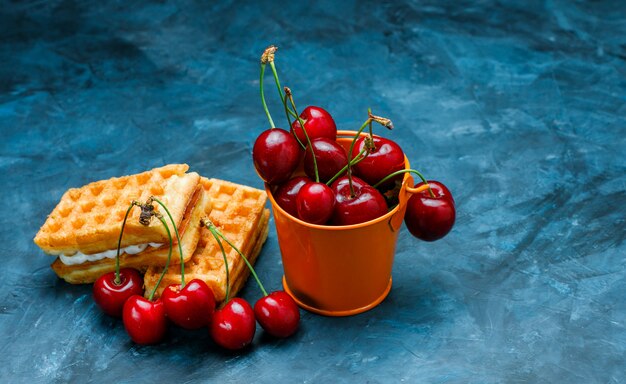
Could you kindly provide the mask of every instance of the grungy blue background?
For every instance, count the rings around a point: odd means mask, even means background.
[[[0,177],[2,209],[0,240],[0,382],[273,382],[584,383],[626,383],[626,258],[625,234],[626,176],[626,4],[622,1],[422,1],[385,3],[374,1],[273,2],[97,1],[3,1],[0,10]],[[397,129],[384,135],[400,143],[415,167],[450,186],[458,205],[457,224],[447,238],[435,243],[421,243],[403,230],[398,241],[392,293],[377,309],[350,318],[326,318],[304,312],[300,333],[284,342],[268,338],[259,330],[250,350],[229,355],[216,347],[205,332],[172,331],[161,345],[143,348],[130,343],[120,321],[105,316],[93,305],[89,286],[71,286],[59,280],[49,268],[52,258],[43,254],[31,240],[65,190],[99,179],[137,172],[168,163],[184,162],[203,175],[261,187],[252,165],[251,148],[256,136],[268,126],[258,96],[258,60],[268,44],[278,44],[277,64],[283,83],[292,87],[300,106],[319,105],[331,111],[340,129],[356,129],[365,118],[367,108],[392,119]],[[257,268],[269,289],[279,289],[283,268],[272,220],[272,228]],[[275,94],[269,93],[275,120],[285,124]],[[242,295],[253,302],[261,294],[250,281]]]

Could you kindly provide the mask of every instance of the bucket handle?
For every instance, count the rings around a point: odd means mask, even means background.
[[[394,232],[398,230],[402,224],[404,217],[405,208],[408,201],[412,194],[423,192],[430,187],[426,184],[416,188],[411,187],[414,181],[410,173],[404,180],[400,190],[399,195],[398,211],[390,218],[389,223],[390,228]]]

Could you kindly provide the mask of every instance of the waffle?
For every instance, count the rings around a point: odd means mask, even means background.
[[[197,189],[188,205],[181,224],[178,228],[185,262],[190,260],[199,242],[201,234],[199,220],[211,212],[211,199],[199,183]],[[106,258],[101,260],[74,265],[64,265],[58,257],[51,266],[57,275],[72,284],[82,284],[94,282],[99,276],[115,270],[115,258]],[[159,248],[149,248],[135,255],[131,255],[124,253],[120,255],[120,266],[134,268],[140,271],[145,271],[149,265],[158,265],[162,266],[166,265],[169,248],[169,239]],[[180,264],[180,255],[174,232],[172,230],[173,244],[171,264]],[[160,221],[154,218],[152,220],[157,222],[162,226]],[[121,224],[118,224],[118,237],[119,235],[119,228]],[[166,222],[169,218],[163,217]],[[126,235],[126,229],[123,234]]]
[[[181,223],[186,207],[199,181],[199,175],[195,173],[186,173],[189,167],[185,164],[169,165],[138,174],[94,182],[80,188],[68,189],[47,219],[33,240],[44,252],[54,255],[71,255],[76,253],[91,254],[116,249],[121,222],[132,200],[144,201],[150,196],[154,196],[167,206],[177,226]],[[167,234],[159,220],[153,220],[149,226],[143,226],[138,221],[140,209],[133,209],[125,227],[122,248],[130,245],[150,243],[166,243],[168,239]],[[161,211],[160,206],[155,203],[156,210]]]
[[[268,233],[269,210],[265,208],[267,197],[264,191],[220,180],[201,178],[201,183],[212,200],[213,208],[209,217],[224,235],[248,257],[252,265],[258,256]],[[196,278],[206,282],[213,291],[217,302],[223,301],[225,297],[225,281],[226,277],[222,254],[217,242],[206,228],[202,228],[200,241],[191,259],[185,263],[185,276],[186,282]],[[249,274],[249,270],[237,252],[224,242],[222,242],[228,259],[230,276],[231,296],[235,296],[245,282]],[[156,297],[160,296],[164,288],[171,284],[181,284],[180,268],[169,268],[156,292]],[[149,267],[144,277],[145,294],[149,296],[162,272],[162,267]]]

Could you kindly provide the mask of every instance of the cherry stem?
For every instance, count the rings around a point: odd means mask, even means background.
[[[284,105],[285,99],[282,92],[282,88],[279,81],[278,74],[274,62],[275,54],[278,49],[279,48],[273,45],[269,45],[265,50],[261,56],[261,63],[263,66],[269,63],[272,70],[273,76],[277,87],[278,93]],[[287,107],[287,113],[292,114],[294,117],[298,116]]]
[[[277,71],[273,60],[269,62],[278,91],[280,97],[284,104],[286,105],[285,100],[285,98],[282,92],[282,88],[279,80]],[[299,116],[287,106],[286,109],[286,113],[292,115],[295,119]],[[289,116],[287,116],[288,122],[289,120]]]
[[[370,121],[369,124],[369,134],[373,141],[373,133],[372,122],[372,121]],[[368,108],[368,116],[371,115],[371,108]],[[372,141],[373,148],[371,149],[374,150],[375,150],[375,146],[374,142]]]
[[[119,237],[118,242],[116,257],[116,265],[114,283],[116,285],[121,285],[120,270],[120,251],[122,238],[127,219],[133,207],[140,204],[136,201],[132,201],[124,217]]]
[[[436,198],[436,197],[429,184],[425,178],[419,171],[411,169],[402,169],[404,170],[399,170],[388,175],[374,185],[373,186],[375,189],[386,181],[396,176],[406,173],[413,173],[419,176],[422,181],[428,186],[428,191],[432,198]]]
[[[315,153],[312,146],[310,138],[305,127],[305,124],[297,112],[297,109],[293,97],[291,90],[287,87],[285,87],[285,93],[286,97],[288,97],[293,109],[296,113],[298,122],[299,122],[302,129],[306,137],[307,143],[311,150],[313,161],[315,174],[316,182],[320,181]]]
[[[217,242],[221,250],[224,262],[226,274],[226,284],[224,305],[228,303],[229,299],[230,291],[230,282],[229,267],[225,251],[223,245],[219,236],[216,232],[215,227],[208,219],[203,219],[201,222],[211,233]]]
[[[264,296],[268,296],[268,294],[260,280],[253,267],[250,263],[245,255],[226,237],[220,232],[214,224],[209,221],[209,223],[212,229],[212,233],[214,231],[233,249],[240,255],[249,269],[251,273],[255,279]]]
[[[351,161],[349,164],[347,164],[330,179],[326,184],[329,186],[338,178],[349,168],[347,167],[351,167],[357,164],[366,158],[369,153],[369,152],[368,148],[363,148]]]
[[[161,222],[165,228],[168,235],[169,241],[169,249],[166,264],[155,286],[148,299],[150,301],[152,301],[157,290],[169,267],[170,262],[171,258],[173,243],[171,234],[169,228],[161,215],[155,212],[155,215]]]
[[[260,91],[262,103],[265,112],[269,121],[270,125],[272,129],[276,127],[273,121],[270,113],[266,103],[264,92],[264,78],[265,68],[266,64],[262,62],[261,64],[260,77]]]
[[[291,112],[287,105],[287,98],[283,98],[283,104],[289,126],[290,128],[292,123],[288,112],[288,111]],[[294,132],[293,136],[294,136],[301,147],[302,149],[306,149],[306,147],[302,142],[298,136]]]
[[[178,244],[180,258],[181,272],[181,289],[185,287],[184,264],[184,257],[182,249],[181,241],[180,239],[178,230],[173,218],[165,204],[156,198],[152,196],[148,200],[148,201],[152,200],[157,202],[160,206],[161,205],[167,214],[173,226]]]
[[[352,152],[354,148],[355,144],[359,137],[361,132],[371,123],[372,119],[370,113],[368,113],[368,118],[362,125],[356,133],[351,143],[350,148],[348,154],[348,165],[352,162]],[[351,196],[352,198],[355,197],[355,193],[352,181],[351,166],[348,166],[347,172]]]

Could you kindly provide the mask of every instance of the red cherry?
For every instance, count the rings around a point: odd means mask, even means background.
[[[276,203],[288,213],[294,217],[298,217],[296,201],[296,197],[302,186],[308,183],[312,182],[308,177],[299,176],[291,179],[279,187],[273,195]]]
[[[314,182],[311,182],[301,187],[297,195],[296,199],[298,218],[304,221],[314,224],[324,224],[329,220],[333,213],[333,209],[335,204],[335,197],[332,190],[326,184]]]
[[[317,138],[311,141],[317,164],[319,176],[319,181],[325,183],[338,173],[348,162],[347,156],[344,148],[334,141],[327,138]],[[311,152],[311,148],[307,146],[304,159],[304,168],[305,172],[311,179],[315,180],[315,173],[313,160],[313,156]]]
[[[308,106],[301,112],[300,116],[305,124],[306,131],[310,139],[313,140],[314,138],[325,137],[333,141],[336,141],[337,133],[336,125],[331,115],[325,110],[319,107],[313,106]],[[304,132],[297,118],[291,125],[291,133],[297,136],[300,141],[305,145],[308,143]]]
[[[165,311],[163,303],[160,299],[152,302],[138,295],[133,295],[125,302],[123,310],[123,321],[125,329],[133,341],[138,344],[145,345],[158,343],[164,337],[166,328],[166,322]]]
[[[349,180],[347,176],[343,176],[336,180],[332,185],[332,189],[335,195],[336,203],[331,223],[337,225],[347,225],[360,223],[375,219],[387,213],[388,209],[384,198],[380,192],[357,177],[352,176],[352,181],[354,192],[354,196],[352,196],[349,184]]]
[[[187,329],[197,329],[209,324],[215,309],[215,301],[213,292],[204,281],[197,279],[193,279],[181,290],[180,285],[174,284],[167,287],[164,291],[161,298],[164,304],[167,317],[176,324]]]
[[[295,333],[299,325],[300,315],[298,307],[290,295],[283,291],[275,291],[260,299],[255,303],[254,310],[257,320],[265,331],[276,337],[285,338]]]
[[[426,241],[435,241],[445,236],[452,228],[454,224],[456,215],[455,208],[455,204],[451,194],[445,185],[436,181],[428,181],[435,195],[434,199],[427,190],[412,195],[407,202],[405,218],[405,223],[411,234],[417,238]],[[425,184],[422,182],[415,185],[416,188]]]
[[[143,295],[143,280],[139,272],[134,269],[128,268],[122,268],[120,271],[120,284],[115,284],[115,272],[111,272],[101,276],[96,280],[93,286],[93,297],[95,302],[100,307],[102,311],[111,316],[117,317],[121,317],[124,304],[128,298],[134,295]]]
[[[255,333],[256,327],[256,323],[253,309],[248,302],[240,298],[233,298],[222,308],[215,311],[210,327],[210,333],[213,339],[218,345],[231,350],[235,350],[243,348],[251,343]]]
[[[391,140],[380,137],[373,137],[375,149],[370,152],[368,156],[354,166],[354,173],[369,184],[374,185],[392,173],[404,169],[404,154],[400,146]],[[352,157],[355,158],[364,147],[366,137],[362,137],[357,140],[352,152]],[[384,187],[392,187],[395,179],[402,180],[403,175],[398,175],[397,177],[384,183]]]
[[[301,147],[292,135],[288,132],[278,127],[273,129],[269,129],[261,133],[256,140],[253,147],[253,159],[254,165],[260,177],[266,182],[270,184],[279,184],[289,179],[291,175],[299,163],[301,155]]]

